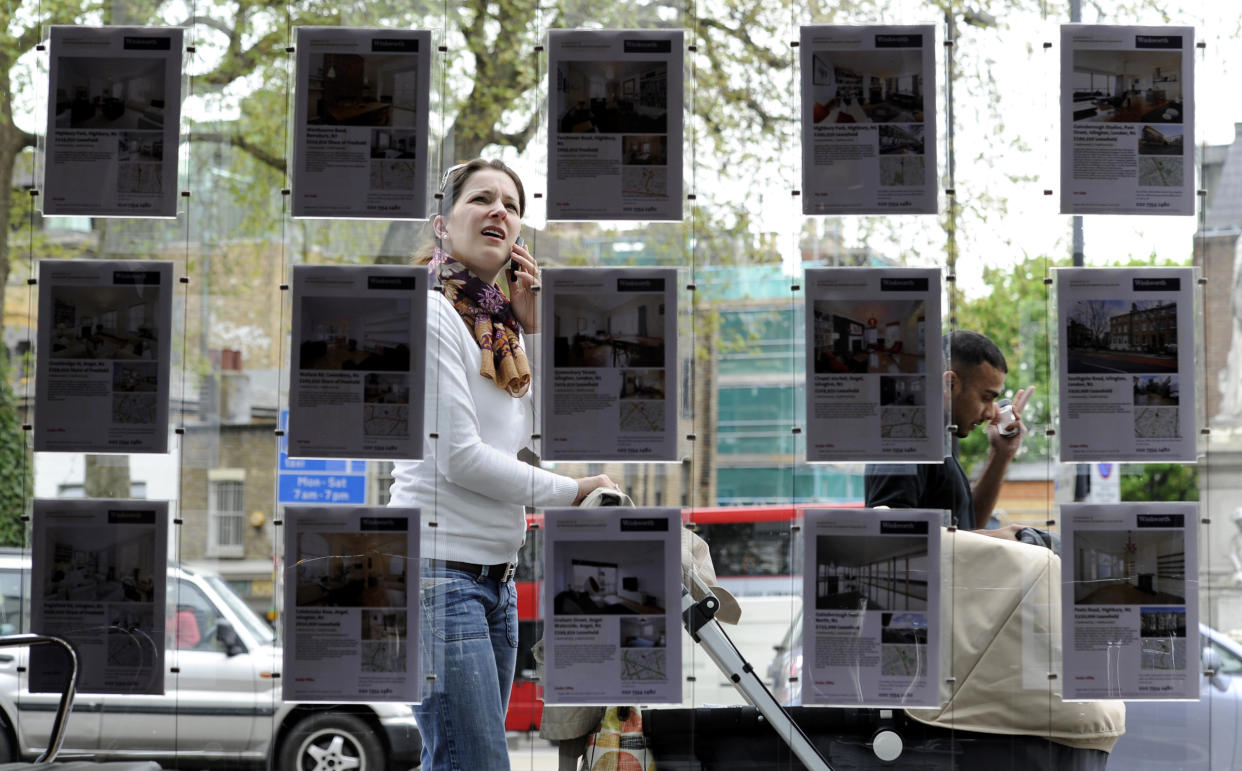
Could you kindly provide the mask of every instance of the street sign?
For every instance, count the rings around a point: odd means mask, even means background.
[[[278,476],[278,503],[366,504],[366,461],[345,459],[302,459],[289,457],[287,437],[288,411],[283,409],[280,414],[280,427],[284,433],[279,437]]]

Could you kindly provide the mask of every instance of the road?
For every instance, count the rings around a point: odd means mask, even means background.
[[[1177,372],[1177,356],[1150,355],[1135,353],[1070,350],[1068,354],[1068,369],[1070,374],[1160,373],[1165,372]]]

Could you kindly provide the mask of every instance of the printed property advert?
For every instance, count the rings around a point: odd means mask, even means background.
[[[39,317],[34,449],[40,451],[107,453],[163,453],[167,451],[173,263],[151,261],[42,260],[39,267]]]
[[[1091,25],[1062,25],[1061,30],[1061,212],[1068,214],[1112,213],[1190,215],[1194,213],[1194,28]]]
[[[679,220],[682,216],[683,66],[683,30],[549,30],[548,220]]]
[[[1057,270],[1060,377],[1060,414],[1061,460],[1067,462],[1116,461],[1171,461],[1192,462],[1196,461],[1196,380],[1193,294],[1195,280],[1193,268],[1066,268]]]
[[[802,26],[800,37],[802,112],[802,197],[804,214],[854,214],[935,213],[938,207],[935,93],[935,28],[931,25],[911,26]]]
[[[649,704],[681,702],[681,521],[679,509],[551,509],[546,512],[545,555],[545,702],[551,704]]]
[[[417,266],[321,266],[299,265],[293,267],[293,339],[290,383],[289,458],[335,457],[385,459],[422,459],[422,442],[427,270]]]
[[[552,322],[551,334],[543,333],[544,386],[542,399],[544,420],[544,460],[568,461],[641,460],[664,461],[677,460],[677,386],[677,269],[585,269],[551,268],[543,270],[542,318]]]
[[[940,630],[930,628],[938,625],[940,601],[940,510],[816,509],[805,512],[803,595],[803,668],[802,703],[859,706],[939,706]]]
[[[822,268],[805,270],[806,314],[806,413],[808,461],[868,461],[943,462],[945,456],[943,370],[941,335],[941,279],[939,269]]]
[[[1199,698],[1200,662],[1198,620],[1197,503],[1069,504],[1062,506],[1062,641],[1064,674],[1063,697],[1067,700],[1109,699],[1148,700]]]
[[[176,217],[177,192],[183,29],[177,28],[52,26],[50,32],[49,91],[42,213],[49,216]]]
[[[37,499],[33,501],[31,596],[31,629],[36,633],[63,637],[76,649],[79,693],[163,694],[166,635],[174,635],[179,648],[191,647],[210,631],[192,611],[177,610],[172,618],[166,618],[168,502],[164,501],[95,499],[72,501]],[[70,665],[67,656],[54,646],[37,646],[30,649],[30,692],[59,692],[64,689]]]
[[[294,153],[292,170],[293,216],[298,217],[421,219],[427,215],[428,123],[432,37],[429,30],[298,27],[297,32],[297,55],[294,116]]]
[[[288,701],[419,701],[419,509],[410,508],[345,506],[325,507],[286,506],[285,511],[285,596],[282,698]]]

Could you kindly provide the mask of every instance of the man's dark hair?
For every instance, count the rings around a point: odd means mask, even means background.
[[[1003,354],[997,345],[987,337],[977,332],[966,330],[954,330],[947,338],[950,369],[956,371],[966,368],[972,368],[986,362],[1005,374],[1009,371]]]

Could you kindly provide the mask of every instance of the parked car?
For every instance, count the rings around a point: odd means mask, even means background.
[[[1210,676],[1200,675],[1200,699],[1196,701],[1127,701],[1126,730],[1109,757],[1109,767],[1129,771],[1226,771],[1242,768],[1242,646],[1215,629],[1200,624],[1202,670],[1215,672]],[[799,613],[775,648],[775,655],[766,671],[775,697],[786,705],[801,704],[802,634],[802,617]]]
[[[87,756],[100,760],[152,759],[177,767],[270,768],[279,771],[308,771],[312,769],[354,769],[358,771],[394,771],[418,767],[421,739],[410,705],[394,703],[314,704],[281,701],[279,673],[283,656],[271,630],[218,575],[186,568],[169,569],[167,594],[178,622],[167,643],[164,695],[77,694],[60,757]],[[33,758],[45,749],[59,693],[29,693],[26,673],[28,648],[0,648],[0,762]],[[0,552],[0,635],[29,630],[20,617],[29,603],[29,560],[16,551]]]

